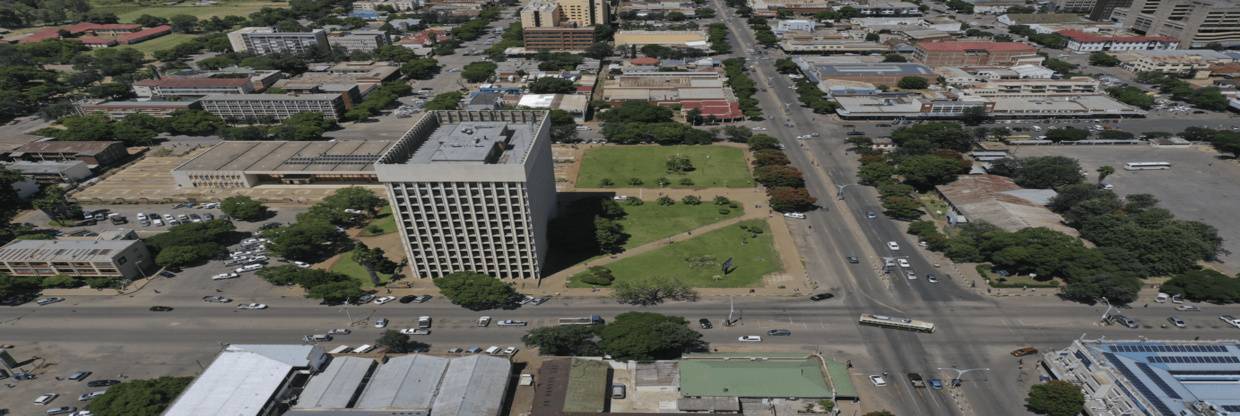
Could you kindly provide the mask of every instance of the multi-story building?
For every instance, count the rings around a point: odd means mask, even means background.
[[[896,86],[901,79],[908,77],[921,78],[932,84],[937,80],[938,76],[933,70],[925,65],[914,63],[822,63],[815,59],[804,59],[799,57],[794,60],[811,82],[819,82],[830,79],[865,82],[879,85]]]
[[[640,30],[621,30],[614,33],[614,43],[617,48],[641,47],[647,45],[657,45],[676,48],[682,48],[705,49],[709,47],[705,31],[662,31]]]
[[[984,97],[1018,97],[1095,95],[1104,93],[1100,82],[1092,78],[1086,77],[1073,77],[1068,79],[1033,79],[991,80],[975,84],[965,90],[969,94]]]
[[[526,50],[537,51],[545,50],[556,51],[582,51],[587,49],[595,43],[595,33],[593,28],[551,27],[543,28],[528,28],[523,31],[524,46]]]
[[[1088,18],[1094,21],[1111,21],[1112,12],[1117,8],[1129,7],[1133,0],[1096,0],[1094,6],[1090,11]]]
[[[423,2],[412,0],[369,0],[367,1],[357,1],[353,2],[353,6],[354,10],[358,10],[377,11],[380,6],[384,6],[389,7],[399,12],[411,11],[420,6]]]
[[[39,185],[75,184],[90,177],[93,173],[91,169],[84,161],[40,161],[36,162],[24,161],[18,161],[2,165],[5,169],[19,173],[27,180]]]
[[[1240,45],[1240,3],[1230,0],[1133,0],[1129,7],[1113,9],[1111,18],[1128,30],[1149,35],[1169,36],[1178,39],[1181,45],[1192,48],[1199,48],[1211,43],[1218,43],[1224,46]]]
[[[133,83],[132,88],[136,95],[143,98],[160,97],[188,97],[221,94],[248,94],[255,91],[254,85],[247,76],[232,77],[172,77],[140,80]]]
[[[374,165],[379,181],[386,184],[406,254],[414,274],[420,277],[440,277],[454,272],[471,271],[503,278],[540,278],[548,251],[547,226],[556,209],[556,193],[551,154],[549,113],[545,111],[489,111],[434,111],[425,113]]]
[[[1120,60],[1120,67],[1131,72],[1157,72],[1173,74],[1183,74],[1188,72],[1208,69],[1214,65],[1225,64],[1235,62],[1235,59],[1225,54],[1213,50],[1203,49],[1188,49],[1186,50],[1134,51],[1116,54],[1115,57]]]
[[[1068,13],[1085,12],[1091,11],[1095,6],[1097,0],[1055,0],[1053,3],[1056,11]]]
[[[853,53],[875,53],[889,51],[891,47],[881,43],[856,39],[842,39],[831,36],[824,37],[811,34],[785,34],[779,42],[780,49],[788,53],[844,54]]]
[[[298,95],[274,94],[220,95],[206,96],[198,101],[204,110],[227,120],[251,121],[274,120],[282,120],[300,112],[318,112],[331,119],[339,119],[347,109],[345,105],[345,100],[342,93],[325,93],[321,94],[302,94]]]
[[[1146,50],[1167,50],[1176,49],[1179,43],[1176,39],[1165,36],[1109,36],[1083,32],[1078,30],[1059,30],[1058,34],[1067,38],[1066,49],[1078,52],[1100,52]]]
[[[602,25],[610,23],[610,0],[557,0],[562,12],[563,18],[568,21],[574,23],[579,27],[588,27],[598,25]]]
[[[140,240],[16,240],[0,249],[0,273],[16,276],[27,276],[48,277],[58,275],[66,275],[80,277],[119,277],[127,279],[136,279],[157,268],[145,244]]]
[[[317,49],[329,48],[328,31],[321,29],[314,29],[308,32],[280,32],[270,27],[247,27],[229,33],[228,38],[232,49],[236,52],[248,52],[260,55],[275,53],[305,53]]]
[[[1185,340],[1142,340],[1076,339],[1066,349],[1046,352],[1040,359],[1041,366],[1050,377],[1079,386],[1084,396],[1083,413],[1093,416],[1150,415],[1234,415],[1240,407],[1240,392],[1234,374],[1240,371],[1240,340],[1189,341]]]
[[[555,0],[533,0],[525,5],[520,14],[521,21],[523,29],[538,28],[550,28],[560,26],[563,16],[560,5]]]
[[[979,65],[1015,65],[1027,63],[1040,63],[1043,58],[1036,54],[1037,49],[1031,45],[1015,42],[962,41],[948,41],[944,42],[919,42],[914,51],[914,59],[931,67],[944,66]]]
[[[328,36],[328,44],[333,48],[338,47],[350,52],[357,51],[371,52],[390,43],[386,32],[375,30],[358,30],[349,32],[333,33]]]
[[[125,145],[118,141],[59,141],[51,140],[30,143],[16,149],[8,155],[15,160],[38,161],[80,161],[92,166],[105,166],[117,163],[129,157]]]
[[[76,105],[78,112],[82,114],[102,113],[114,120],[119,120],[130,114],[140,113],[160,118],[168,117],[176,111],[200,108],[195,100],[175,101],[113,101],[97,100],[89,102],[81,102]]]

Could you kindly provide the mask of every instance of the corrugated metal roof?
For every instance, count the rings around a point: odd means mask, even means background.
[[[163,416],[186,416],[219,415],[240,416],[257,415],[273,397],[294,370],[317,365],[323,354],[322,349],[316,346],[298,345],[229,345],[166,411]]]
[[[392,358],[375,371],[369,383],[354,408],[363,409],[384,409],[427,410],[431,408],[436,389],[448,365],[449,360],[445,358],[417,354]]]
[[[434,402],[433,409],[434,416],[475,416],[498,415],[507,389],[511,368],[511,364],[507,359],[481,355],[468,356],[451,360]]]
[[[314,376],[302,391],[294,408],[344,409],[348,407],[353,398],[357,396],[364,380],[371,372],[377,363],[372,359],[357,357],[338,357],[333,359],[323,372]]]

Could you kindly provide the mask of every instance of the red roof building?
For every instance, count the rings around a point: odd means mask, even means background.
[[[656,66],[660,63],[659,59],[652,57],[639,57],[630,60],[630,64],[637,66]]]
[[[1078,52],[1160,50],[1172,50],[1177,48],[1179,43],[1176,39],[1164,36],[1107,36],[1075,30],[1060,30],[1058,34],[1068,39],[1066,48]]]
[[[60,38],[62,31],[77,37],[67,39],[78,41],[89,47],[95,48],[113,46],[119,44],[133,44],[171,33],[171,27],[166,25],[143,29],[139,24],[109,24],[79,23],[70,26],[44,28],[20,40],[19,43],[26,44],[39,42],[44,40]]]
[[[419,31],[402,39],[397,43],[404,45],[416,45],[431,46],[436,43],[445,41],[450,39],[451,37],[446,30],[432,29],[425,29],[427,30]]]
[[[117,37],[117,41],[122,44],[133,44],[142,42],[154,38],[170,34],[172,33],[171,27],[167,25],[158,26],[144,29],[139,31],[125,34]]]
[[[701,117],[708,120],[712,119],[723,122],[744,121],[744,115],[739,106],[739,102],[726,100],[681,100],[682,111],[687,115],[690,110],[695,109],[699,110]]]
[[[1016,42],[957,41],[945,41],[941,42],[921,42],[917,44],[913,55],[916,60],[930,67],[945,66],[978,65],[1016,65],[1022,63],[1033,63],[1040,62],[1042,58],[1036,54],[1037,50],[1034,46]]]

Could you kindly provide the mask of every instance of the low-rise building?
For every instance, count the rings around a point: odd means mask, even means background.
[[[1109,36],[1083,32],[1078,30],[1060,30],[1058,34],[1067,38],[1066,49],[1078,52],[1100,52],[1146,50],[1172,50],[1178,48],[1178,40],[1165,36]]]
[[[602,89],[602,100],[618,105],[626,101],[639,101],[650,102],[657,105],[677,105],[682,100],[727,100],[733,98],[725,86],[723,76],[717,72],[639,72],[616,75],[604,81]]]
[[[940,94],[928,95],[913,93],[884,93],[880,94],[837,96],[833,97],[839,106],[836,112],[843,119],[869,119],[873,120],[896,119],[952,119],[962,117],[970,108],[979,108],[988,113],[992,111],[994,103],[981,97],[967,96],[956,96]]]
[[[377,11],[382,6],[389,7],[399,12],[413,11],[425,2],[418,0],[365,0],[363,1],[356,1],[352,3],[355,10],[362,10]]]
[[[914,63],[864,63],[816,64],[811,61],[799,58],[793,59],[810,80],[816,83],[830,79],[857,81],[894,87],[902,79],[906,77],[914,77],[923,79],[930,83],[936,82],[938,75],[927,66]]]
[[[91,169],[85,162],[77,161],[43,161],[37,162],[19,161],[1,165],[7,169],[19,173],[27,180],[40,185],[53,185],[65,183],[73,184],[78,183],[94,174]]]
[[[372,52],[383,46],[391,44],[385,31],[373,30],[355,30],[347,32],[332,33],[327,37],[327,41],[330,46],[334,48],[342,48],[349,52],[359,51],[368,52]]]
[[[0,273],[16,276],[26,276],[49,277],[59,275],[65,275],[77,277],[116,277],[133,280],[159,268],[142,240],[15,240],[0,248]]]
[[[814,32],[818,25],[816,20],[798,19],[785,19],[783,20],[778,20],[775,25],[771,30],[777,35],[786,32],[791,31]]]
[[[356,357],[335,357],[324,371],[310,379],[295,405],[283,416],[378,415],[492,416],[498,416],[502,414],[511,375],[511,363],[505,358],[482,355],[446,358],[420,354],[395,356],[376,367],[373,359]]]
[[[1215,65],[1235,62],[1236,60],[1229,55],[1208,49],[1191,49],[1187,50],[1132,51],[1115,54],[1116,58],[1120,60],[1120,67],[1130,72],[1157,72],[1175,74],[1180,74],[1207,69]]]
[[[589,104],[589,98],[587,95],[575,94],[526,94],[521,96],[517,104],[517,108],[542,109],[548,110],[557,109],[567,112],[579,120],[583,120]]]
[[[159,118],[167,118],[175,111],[194,109],[201,109],[196,100],[180,101],[143,101],[139,100],[123,101],[113,101],[99,100],[80,102],[76,104],[77,111],[81,114],[103,113],[113,120],[119,120],[131,114],[144,114]]]
[[[330,357],[317,345],[254,345],[232,344],[226,346],[215,359],[176,399],[164,412],[163,416],[190,416],[213,415],[248,416],[271,416],[280,414],[292,398],[293,392],[302,388],[308,375],[319,371]]]
[[[343,185],[370,184],[378,182],[372,165],[393,142],[386,140],[338,140],[330,142],[316,141],[311,142],[295,141],[225,141],[174,168],[171,173],[177,187],[204,189],[228,189],[247,188],[265,184],[336,184]]]
[[[1021,229],[1035,227],[1045,227],[1072,235],[1076,235],[1076,231],[1062,224],[1062,218],[1045,207],[1056,194],[1055,190],[1043,189],[1025,189],[1018,185],[1010,178],[1004,176],[985,174],[976,175],[959,175],[955,181],[948,184],[935,186],[937,193],[948,204],[947,221],[952,225],[974,222],[986,222],[1008,231],[1017,231]]]
[[[123,143],[118,141],[68,141],[46,140],[31,143],[21,146],[10,153],[9,157],[15,160],[38,161],[80,161],[91,166],[105,166],[115,164],[127,158],[128,154]]]
[[[135,81],[131,86],[137,96],[144,98],[163,97],[194,97],[217,94],[248,94],[255,91],[255,87],[248,76],[192,76],[188,77],[168,77]]]
[[[318,112],[331,119],[340,119],[347,109],[343,92],[299,95],[283,94],[210,95],[198,100],[204,110],[227,120],[259,121],[266,120],[282,120],[301,112]]]
[[[969,86],[964,90],[969,94],[985,97],[1023,97],[1101,95],[1105,93],[1100,81],[1087,77],[1073,77],[1068,79],[1025,79],[1003,80],[989,80]]]
[[[917,61],[932,67],[943,66],[984,65],[1015,65],[1029,63],[1040,63],[1043,58],[1036,53],[1037,49],[1031,45],[1015,42],[963,41],[949,41],[947,42],[921,42],[917,43],[913,56]]]
[[[614,33],[614,43],[617,48],[623,48],[627,50],[631,47],[640,48],[647,45],[657,45],[669,47],[700,49],[705,49],[709,47],[707,35],[702,31],[658,31],[636,30],[621,30]]]
[[[1240,370],[1240,340],[1189,341],[1185,340],[1151,340],[1142,338],[1126,340],[1121,339],[1075,340],[1065,349],[1046,352],[1041,358],[1042,367],[1051,377],[1080,387],[1085,399],[1084,413],[1091,416],[1112,416],[1145,414],[1168,415],[1221,415],[1234,413],[1240,406],[1240,387],[1230,375]]]
[[[860,39],[840,38],[836,36],[821,36],[810,33],[790,33],[783,34],[779,44],[780,49],[788,53],[841,54],[864,54],[885,52],[890,50],[889,46],[881,43]]]

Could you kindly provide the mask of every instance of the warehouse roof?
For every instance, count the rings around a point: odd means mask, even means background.
[[[177,399],[163,415],[168,416],[233,415],[257,415],[274,397],[294,370],[310,368],[319,365],[324,354],[321,347],[305,345],[229,345],[212,363]]]
[[[760,354],[748,356],[715,356],[711,354],[696,354],[680,362],[681,394],[686,397],[713,396],[760,398],[773,397],[832,398],[832,390],[828,385],[822,364],[816,359],[803,354],[793,356]]]
[[[351,402],[358,394],[364,380],[376,365],[375,361],[371,359],[358,357],[338,357],[333,359],[324,371],[314,376],[308,383],[298,398],[295,408],[309,408],[340,409],[347,408]]]
[[[393,143],[389,140],[339,140],[314,142],[296,141],[224,141],[177,167],[173,171],[235,171],[258,172],[360,172],[373,171],[373,164],[384,151]]]
[[[13,153],[23,154],[34,153],[73,153],[81,155],[93,155],[102,152],[112,145],[122,143],[117,141],[58,141],[50,140],[30,143],[15,149]]]
[[[820,78],[825,79],[841,76],[851,77],[860,76],[933,76],[934,72],[928,66],[912,63],[860,63],[856,64],[824,64],[816,67]]]
[[[481,355],[473,355],[467,357],[455,358],[451,360],[440,384],[433,406],[433,415],[438,416],[460,416],[493,415],[498,414],[504,400],[512,364],[505,358]]]
[[[450,359],[419,354],[394,357],[376,370],[355,406],[360,409],[385,409],[424,410],[431,409],[437,387],[449,362]]]

